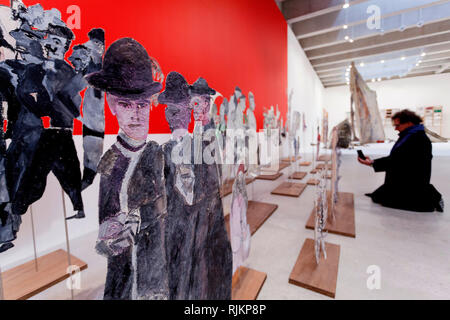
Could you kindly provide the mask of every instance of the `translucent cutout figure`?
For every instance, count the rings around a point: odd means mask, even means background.
[[[317,186],[316,191],[316,195],[315,206],[316,210],[315,215],[315,227],[314,231],[315,239],[315,251],[316,263],[319,264],[321,250],[325,259],[327,258],[325,244],[325,239],[327,234],[324,230],[326,226],[327,221],[328,209],[327,188],[326,175],[327,170],[321,170],[320,175],[318,188]]]
[[[336,218],[335,215],[335,206],[338,201],[338,186],[340,178],[339,174],[339,170],[341,163],[341,157],[340,159],[341,152],[338,146],[338,128],[334,127],[332,131],[332,138],[331,142],[332,158],[331,191],[331,212],[330,217],[334,222]]]
[[[247,222],[247,215],[248,201],[244,169],[244,165],[240,164],[233,187],[233,191],[230,218],[230,236],[233,255],[233,275],[237,269],[244,264],[249,255],[250,249],[251,237],[250,228]]]
[[[245,122],[247,133],[246,142],[246,146],[249,153],[246,164],[248,165],[248,170],[250,175],[255,176],[259,175],[258,168],[258,154],[257,145],[255,146],[251,145],[252,141],[257,141],[257,125],[256,118],[254,112],[256,108],[255,99],[254,94],[250,91],[248,95],[249,99],[249,107],[246,112]]]

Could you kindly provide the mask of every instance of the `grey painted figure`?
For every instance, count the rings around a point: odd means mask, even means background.
[[[191,154],[192,139],[188,131],[188,127],[191,120],[192,108],[190,104],[189,86],[184,77],[176,72],[170,72],[167,78],[165,91],[160,94],[158,99],[159,103],[168,105],[165,111],[166,119],[172,132],[171,140],[162,146],[165,160],[164,171],[167,195],[166,241],[166,252],[168,267],[169,299],[188,299],[196,296],[195,285],[192,280],[197,268],[193,263],[193,257],[200,255],[195,251],[196,225],[198,217],[194,204],[194,188],[196,183]],[[184,159],[185,164],[174,158]]]
[[[250,249],[251,237],[250,228],[247,222],[247,215],[248,201],[245,178],[244,165],[242,164],[238,166],[238,171],[233,187],[232,202],[230,216],[230,236],[233,255],[233,275],[238,268],[244,264],[249,255]]]
[[[105,288],[104,299],[148,299],[157,300],[169,298],[165,237],[165,222],[167,217],[164,172],[164,156],[158,144],[154,142],[146,142],[148,132],[151,97],[161,90],[161,83],[153,82],[151,61],[144,47],[131,38],[122,38],[111,45],[107,51],[102,69],[88,76],[87,80],[94,88],[107,92],[107,100],[112,112],[117,118],[121,129],[116,142],[103,156],[97,169],[101,176],[99,207],[100,230],[96,246],[97,252],[108,258],[108,269]]]
[[[19,22],[19,27],[10,33],[16,42],[14,50],[21,59],[12,59],[1,62],[2,88],[15,88],[8,99],[8,137],[12,138],[6,154],[6,178],[10,201],[1,211],[2,224],[0,228],[0,243],[11,247],[21,222],[21,215],[25,214],[29,205],[40,199],[45,190],[47,175],[52,171],[71,200],[78,218],[84,217],[84,208],[81,196],[81,178],[80,167],[72,135],[73,119],[79,118],[81,98],[79,94],[84,86],[83,77],[63,60],[74,38],[72,31],[66,27],[58,10],[54,9],[45,11],[38,5],[28,8],[19,2],[14,2],[10,18]],[[41,117],[49,117],[51,126],[45,129],[42,123]]]
[[[223,208],[220,193],[220,181],[219,176],[220,166],[215,162],[211,164],[204,163],[195,165],[194,170],[196,183],[194,187],[194,204],[198,217],[196,223],[194,250],[197,254],[193,258],[192,264],[196,266],[196,271],[193,275],[193,282],[195,286],[193,294],[189,299],[212,299],[227,300],[231,299],[232,261],[231,247],[225,227]],[[201,78],[191,86],[191,105],[197,101],[204,102],[204,107],[199,106],[204,115],[209,115],[209,97],[215,94],[215,90],[211,89],[205,80]],[[197,118],[194,104],[194,117],[196,121],[202,120],[203,127],[203,149],[217,143],[214,133],[215,129],[206,117]],[[208,136],[210,132],[214,134]]]

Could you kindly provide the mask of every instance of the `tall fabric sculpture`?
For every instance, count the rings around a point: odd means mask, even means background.
[[[383,124],[377,102],[377,97],[376,92],[370,89],[356,68],[354,63],[352,63],[350,87],[351,93],[351,106],[352,124],[354,132],[359,131],[359,140],[361,144],[372,143],[385,140],[385,136]],[[355,108],[353,112],[353,104]]]

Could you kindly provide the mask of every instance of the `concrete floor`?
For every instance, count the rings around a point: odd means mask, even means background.
[[[355,193],[356,231],[356,239],[329,234],[326,241],[341,245],[341,252],[337,285],[336,299],[450,299],[450,188],[448,181],[450,174],[450,157],[434,157],[432,183],[443,194],[447,207],[443,213],[416,213],[384,208],[371,202],[364,194],[372,191],[383,183],[384,174],[375,174],[372,169],[358,164],[354,155],[343,155],[342,159],[340,191]],[[284,175],[275,182],[259,180],[248,186],[249,199],[278,204],[279,208],[252,238],[251,253],[246,265],[251,268],[267,273],[267,279],[259,295],[259,299],[290,300],[331,299],[323,295],[289,284],[288,279],[305,239],[314,237],[313,231],[305,229],[305,223],[312,210],[316,188],[309,186],[299,198],[282,197],[269,194],[294,170],[292,166],[283,170]],[[81,273],[81,290],[75,290],[75,299],[101,299],[106,270],[106,261],[93,250],[97,234],[94,233],[72,242],[72,253],[89,264],[89,268]],[[32,298],[36,299],[70,299],[71,295],[65,283],[61,283]],[[366,283],[369,276],[366,269],[372,265],[379,266],[381,273],[381,288],[377,290],[369,290]],[[230,207],[231,195],[224,199],[225,212]],[[305,183],[310,175],[300,182]],[[301,169],[310,171],[311,167]]]

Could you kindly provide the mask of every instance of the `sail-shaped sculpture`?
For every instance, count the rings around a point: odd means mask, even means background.
[[[355,136],[355,132],[359,132],[359,140],[361,144],[372,143],[385,140],[385,136],[383,124],[377,102],[377,97],[376,92],[370,89],[352,62],[350,86],[352,106],[352,125],[354,130],[353,133]],[[353,114],[353,104],[355,108],[355,112]]]

